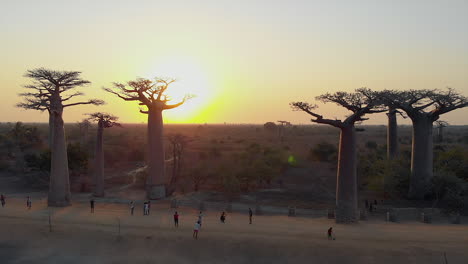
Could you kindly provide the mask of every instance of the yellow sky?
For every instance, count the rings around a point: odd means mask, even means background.
[[[453,87],[468,96],[468,2],[464,1],[401,1],[266,1],[53,1],[18,1],[1,2],[0,31],[0,86],[2,90],[0,101],[0,121],[47,122],[47,113],[19,110],[13,106],[21,100],[17,95],[28,80],[22,76],[28,68],[43,67],[59,70],[80,70],[84,78],[92,82],[90,86],[82,89],[86,94],[85,98],[102,98],[108,103],[101,107],[79,106],[67,109],[64,117],[66,122],[74,122],[83,118],[82,114],[97,111],[110,112],[120,117],[122,122],[145,122],[146,116],[139,113],[137,104],[125,102],[100,90],[114,82],[123,82],[140,77],[164,76],[177,78],[178,82],[169,90],[175,102],[187,92],[198,96],[178,109],[165,112],[165,121],[171,123],[263,123],[269,121],[288,120],[294,123],[309,123],[310,116],[290,110],[288,102],[302,100],[313,101],[314,97],[327,91],[350,90],[364,86],[375,89],[413,89]],[[462,109],[441,117],[453,124],[467,124],[468,109]],[[342,117],[347,112],[334,105],[321,105],[318,111],[327,117]],[[375,115],[367,124],[380,124],[385,122],[385,115]]]

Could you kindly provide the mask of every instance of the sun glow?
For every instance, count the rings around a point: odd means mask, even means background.
[[[194,95],[194,97],[186,102],[181,106],[177,108],[165,111],[164,116],[165,122],[172,123],[197,123],[204,122],[206,113],[213,98],[213,83],[209,80],[206,68],[196,61],[187,57],[166,57],[166,58],[156,60],[159,62],[148,67],[149,69],[144,77],[149,78],[172,78],[177,80],[169,86],[166,94],[170,100],[167,104],[174,104],[183,100],[186,95]]]

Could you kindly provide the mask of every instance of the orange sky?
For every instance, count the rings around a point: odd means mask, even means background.
[[[198,96],[178,109],[165,112],[165,120],[169,123],[259,123],[280,120],[309,124],[310,117],[305,114],[291,111],[288,102],[302,100],[313,101],[314,97],[322,93],[366,87],[377,89],[413,89],[453,87],[468,96],[468,1],[462,1],[322,1],[137,1],[32,1],[20,0],[0,3],[0,32],[0,86],[2,90],[0,101],[0,121],[47,122],[47,113],[17,109],[13,106],[21,100],[17,95],[28,80],[22,76],[28,68],[43,67],[59,70],[78,70],[93,84],[81,90],[87,94],[84,98],[102,98],[108,103],[101,107],[79,106],[67,109],[64,116],[65,122],[74,122],[83,118],[82,114],[97,111],[110,112],[120,117],[122,122],[145,122],[146,116],[139,113],[137,104],[123,101],[103,91],[100,87],[141,77],[168,76],[179,80],[169,91],[175,101],[186,93],[194,93]],[[467,124],[468,109],[461,109],[443,116],[450,124]],[[321,105],[318,111],[328,118],[342,118],[347,112],[334,105]],[[385,115],[374,115],[366,124],[384,124]]]

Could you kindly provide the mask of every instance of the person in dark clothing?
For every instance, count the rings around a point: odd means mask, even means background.
[[[333,236],[333,234],[332,227],[330,227],[327,232],[328,238],[328,240],[335,240]]]
[[[373,204],[371,203],[369,207],[369,211],[372,212],[373,210]]]
[[[221,216],[220,217],[220,221],[223,223],[225,223],[226,216],[225,212],[222,212]]]
[[[366,198],[365,203],[365,207],[368,208],[369,206],[368,200]]]
[[[374,205],[377,205],[377,200],[374,200]]]
[[[27,196],[27,206],[28,210],[30,210],[32,206],[32,201],[30,196]]]
[[[150,214],[151,202],[152,201],[148,200],[147,207],[147,215],[149,215]]]
[[[94,213],[95,202],[94,199],[91,199],[90,201],[90,205],[91,213]]]
[[[253,212],[250,207],[249,210],[249,224],[252,224],[252,220]]]
[[[134,201],[131,201],[130,204],[130,209],[132,217],[134,213],[134,206],[135,208]]]
[[[176,211],[173,216],[174,220],[174,223],[175,227],[179,227],[178,226],[179,215],[177,211]]]
[[[5,198],[5,197],[2,193],[0,196],[0,199],[2,207],[4,207],[6,203]]]

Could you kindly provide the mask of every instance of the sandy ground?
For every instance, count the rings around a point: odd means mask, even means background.
[[[254,216],[254,222],[250,225],[246,214],[235,213],[229,214],[225,224],[219,223],[219,212],[205,212],[202,228],[197,241],[192,238],[192,228],[197,218],[197,211],[187,208],[179,208],[180,218],[180,228],[174,228],[172,221],[173,210],[169,208],[167,203],[152,203],[151,216],[143,216],[141,207],[135,208],[135,216],[130,216],[128,208],[125,204],[97,203],[94,215],[89,212],[88,204],[75,202],[72,207],[51,209],[52,232],[49,232],[48,218],[49,211],[44,200],[33,200],[32,210],[26,210],[24,198],[8,199],[6,208],[0,208],[0,263],[183,263],[445,263],[444,252],[447,258],[447,263],[468,263],[468,225],[430,225],[419,223],[388,223],[380,221],[368,221],[352,225],[336,225],[333,220],[322,218],[309,218],[278,216]],[[327,240],[325,233],[329,226],[334,227],[337,240]],[[121,224],[120,237],[118,226],[119,220]]]

